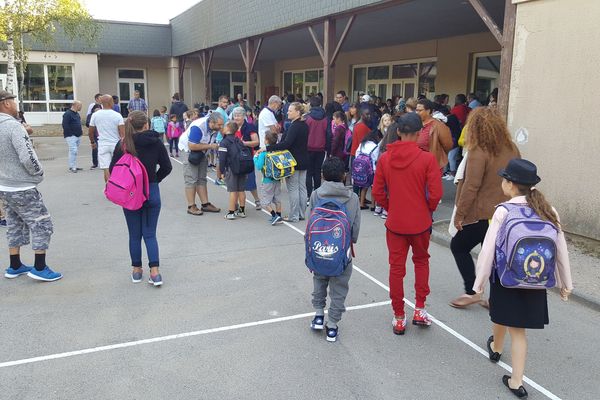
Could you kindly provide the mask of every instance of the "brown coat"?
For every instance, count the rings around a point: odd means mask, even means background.
[[[448,153],[453,147],[453,141],[450,129],[442,122],[438,120],[434,120],[430,133],[429,151],[434,155],[439,164],[440,168],[444,168],[448,163]]]
[[[514,144],[512,149],[503,149],[499,155],[495,157],[477,148],[468,151],[464,180],[459,181],[455,202],[457,209],[455,219],[456,223],[460,222],[464,225],[491,219],[495,210],[495,206],[510,199],[503,194],[501,186],[502,178],[498,175],[498,171],[506,167],[509,160],[521,157],[517,148]]]

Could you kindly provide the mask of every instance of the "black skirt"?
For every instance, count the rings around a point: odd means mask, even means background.
[[[491,321],[497,324],[511,327],[531,329],[543,329],[549,322],[547,299],[547,294],[546,290],[529,289],[513,289],[503,287],[495,271],[493,271],[490,281],[490,290],[489,307]]]

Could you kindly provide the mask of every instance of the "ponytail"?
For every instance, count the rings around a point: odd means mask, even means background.
[[[522,192],[525,192],[526,200],[529,206],[535,211],[538,216],[544,220],[551,222],[556,228],[560,230],[561,226],[556,213],[548,202],[543,194],[536,188],[522,187],[519,185]]]
[[[135,147],[134,136],[137,132],[141,131],[148,122],[148,118],[144,112],[140,111],[132,111],[126,119],[124,124],[125,130],[125,134],[122,140],[122,148],[124,153],[128,153],[134,156],[137,156],[136,148]]]

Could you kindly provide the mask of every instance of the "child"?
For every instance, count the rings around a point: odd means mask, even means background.
[[[245,209],[245,201],[246,203],[245,188],[247,174],[233,174],[231,167],[232,157],[231,153],[238,150],[233,147],[241,140],[235,136],[235,132],[238,130],[238,126],[235,122],[231,121],[226,123],[223,132],[224,137],[220,143],[218,151],[219,157],[219,163],[218,176],[220,180],[224,179],[229,195],[229,204],[228,213],[223,217],[228,220],[233,220],[237,217],[246,218]],[[239,204],[239,208],[235,205]]]
[[[260,202],[271,215],[271,219],[268,221],[273,225],[278,225],[283,223],[283,220],[281,216],[282,206],[280,198],[281,192],[281,181],[265,177],[263,171],[263,177],[260,189]],[[255,168],[262,171],[264,166],[267,152],[265,150],[254,155]],[[273,132],[268,132],[265,136],[265,146],[277,144],[278,134]],[[275,206],[274,209],[271,205]]]
[[[314,330],[324,330],[324,309],[326,304],[327,290],[329,286],[330,304],[327,324],[325,325],[327,337],[327,341],[335,342],[339,333],[338,324],[345,309],[345,301],[348,291],[350,277],[352,273],[352,258],[348,256],[348,262],[340,276],[326,276],[313,272],[313,278],[314,290],[312,294],[312,303],[316,312],[310,326]],[[356,243],[359,235],[360,225],[360,217],[358,196],[348,187],[344,186],[345,176],[345,163],[336,157],[332,157],[325,160],[322,167],[323,184],[310,195],[309,208],[311,212],[321,199],[329,198],[343,204],[346,209],[346,213],[351,231],[351,243]]]
[[[164,143],[164,138],[166,131],[167,125],[161,115],[159,111],[160,110],[155,109],[153,112],[153,117],[151,120],[151,130],[155,131],[155,132],[159,133],[161,143]]]
[[[359,166],[363,171],[359,173],[366,174],[371,174],[375,173],[376,165],[378,158],[378,145],[379,139],[377,129],[367,134],[358,147],[356,151],[352,167],[353,171],[353,177],[356,177],[357,170],[354,166]],[[361,187],[360,194],[360,209],[363,210],[370,208],[366,204],[366,196],[370,186],[368,183],[366,187]],[[368,167],[361,165],[360,161],[356,162],[362,154],[363,158],[365,155],[370,158],[370,172],[368,171]],[[373,178],[372,176],[368,179],[372,182]]]
[[[412,325],[431,326],[431,320],[425,309],[426,298],[429,293],[429,256],[428,249],[432,224],[432,216],[442,196],[441,171],[433,154],[420,150],[416,143],[422,123],[418,114],[410,113],[400,117],[398,121],[399,141],[387,145],[387,150],[379,159],[372,192],[375,200],[388,212],[386,238],[389,255],[390,271],[389,275],[390,293],[394,315],[392,322],[393,332],[398,335],[404,335],[406,326],[406,318],[404,310],[404,295],[403,282],[406,271],[406,261],[409,248],[412,248],[413,260],[415,271],[416,306],[413,317]]]
[[[539,242],[529,255],[527,246],[518,249],[514,258],[510,257],[511,261],[515,259],[524,265],[525,276],[524,284],[534,283],[542,272],[539,267],[549,268],[551,259],[555,261],[554,277],[562,299],[566,302],[573,288],[567,249],[564,233],[561,229],[558,215],[535,185],[540,182],[535,164],[523,159],[512,159],[504,170],[499,171],[499,175],[503,177],[502,191],[512,199],[497,207],[490,224],[477,262],[476,277],[473,289],[477,294],[484,291],[486,280],[490,280],[489,310],[493,326],[493,336],[488,337],[487,346],[490,360],[497,363],[500,359],[507,329],[511,337],[512,376],[504,375],[502,381],[516,397],[522,398],[528,396],[523,384],[523,377],[527,350],[526,329],[542,329],[549,323],[546,291],[544,286],[537,290],[503,286],[499,277],[500,271],[493,269],[496,260],[496,239],[504,231],[504,223],[511,207],[519,207],[534,211],[536,215],[526,214],[534,221],[549,221],[555,230],[556,240],[549,248],[556,249],[554,254],[542,249]],[[537,239],[542,235],[538,228],[533,234]],[[511,226],[516,226],[515,222],[511,218]],[[519,243],[527,243],[527,239],[523,239]]]
[[[160,115],[164,122],[164,126],[168,126],[169,120],[169,116],[167,113],[167,107],[163,105],[163,106],[160,107]]]
[[[177,121],[177,114],[170,114],[170,121],[167,128],[167,137],[169,144],[169,153],[172,158],[173,156],[173,148],[175,148],[176,153],[176,157],[179,157],[179,149],[178,145],[179,141],[179,138],[182,134],[182,130],[181,123]]]

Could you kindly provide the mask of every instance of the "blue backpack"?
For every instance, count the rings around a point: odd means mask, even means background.
[[[508,288],[531,289],[544,289],[551,288],[556,285],[555,274],[558,230],[551,222],[543,220],[527,205],[508,203],[498,205],[508,210],[508,214],[499,229],[496,241],[494,267],[499,278],[501,285]]]
[[[308,220],[305,235],[306,256],[305,263],[310,270],[318,274],[326,276],[338,276],[343,273],[350,260],[351,244],[351,227],[345,205],[333,199],[322,199],[317,196],[317,204],[313,209]]]

